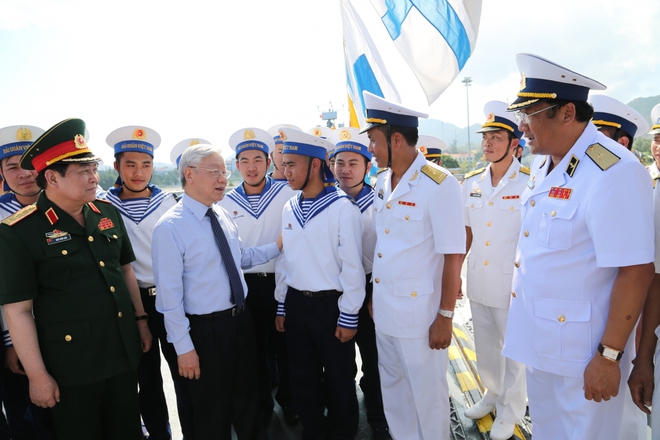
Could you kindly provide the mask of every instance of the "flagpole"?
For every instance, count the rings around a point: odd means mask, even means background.
[[[467,115],[468,138],[468,145],[467,158],[471,168],[472,167],[470,149],[471,148],[470,135],[469,103],[469,95],[468,91],[472,81],[472,77],[464,77],[461,82],[465,84],[466,90]]]

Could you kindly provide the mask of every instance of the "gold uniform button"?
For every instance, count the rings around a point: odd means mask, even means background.
[[[66,335],[65,338],[64,338],[66,342],[70,342],[72,340],[72,336],[70,335]]]
[[[514,211],[514,207],[512,205],[510,208],[510,211]]]
[[[405,220],[409,220],[410,218],[407,214],[405,217]]]
[[[379,278],[377,278],[373,281],[375,281],[375,283],[379,283],[380,282]]]
[[[533,199],[530,203],[533,208],[535,206],[535,202]]]
[[[123,315],[121,311],[119,313],[118,311],[118,316],[120,319]]]
[[[488,266],[489,264],[488,260],[487,262],[486,260],[484,263],[485,266]]]
[[[119,237],[117,235],[113,235],[113,238],[116,239]]]
[[[486,241],[485,244],[486,246],[490,246],[490,242],[488,241]]]
[[[94,237],[93,236],[89,236],[88,239],[89,242],[93,242],[94,241]]]
[[[474,208],[474,204],[471,204],[471,208]]]
[[[387,203],[386,206],[387,209],[391,209],[391,204],[389,203]]]
[[[378,253],[378,257],[381,258],[382,258],[382,253]]]
[[[105,267],[105,263],[102,261],[100,261],[99,264],[101,267]]]
[[[413,291],[411,294],[412,299],[413,298],[416,298],[417,294],[417,293]]]
[[[68,252],[67,250],[62,250],[61,254],[65,256],[69,253]]]
[[[114,293],[116,289],[115,288],[114,286],[110,286],[110,291]]]
[[[524,236],[527,237],[529,236],[529,232],[527,231],[528,230],[524,231]]]
[[[488,206],[489,204],[489,206],[493,206],[493,202],[489,202]]]
[[[389,228],[386,228],[385,231],[386,234],[389,234]]]
[[[564,315],[560,315],[558,316],[558,320],[560,323],[564,323],[566,321],[566,317]]]
[[[512,291],[512,295],[514,298],[517,297],[516,292],[514,291]]]
[[[520,263],[516,261],[514,264],[515,267],[518,268],[520,267]]]
[[[551,211],[550,215],[553,217],[556,215],[556,211]]]
[[[487,227],[490,227],[492,225],[491,222],[487,222],[486,226],[487,224]]]

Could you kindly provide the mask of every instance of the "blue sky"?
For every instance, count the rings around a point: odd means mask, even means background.
[[[239,2],[116,0],[110,3],[75,0],[0,0],[0,125],[28,124],[47,128],[67,117],[85,118],[91,135],[90,146],[109,162],[113,152],[105,144],[106,135],[122,125],[141,124],[159,131],[163,141],[155,157],[167,163],[170,149],[183,138],[201,137],[224,149],[232,132],[249,125],[266,129],[277,123],[292,123],[306,129],[320,123],[319,110],[326,110],[330,102],[339,110],[346,106],[340,2],[327,0],[243,0]],[[492,99],[513,100],[520,80],[515,63],[516,52],[533,52],[606,84],[609,95],[626,102],[636,97],[660,94],[660,29],[660,2],[653,0],[616,1],[612,0],[484,0],[477,48],[460,76],[429,109],[421,95],[403,104],[429,112],[430,116],[461,126],[467,125],[465,90],[459,79],[470,75],[470,123],[481,122],[483,105]],[[393,74],[403,88],[416,83],[404,69]],[[369,0],[354,0],[357,9],[373,14]]]

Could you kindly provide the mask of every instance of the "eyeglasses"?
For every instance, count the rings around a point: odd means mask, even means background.
[[[531,116],[535,115],[558,106],[558,104],[556,104],[542,109],[533,113],[528,114],[521,111],[516,111],[514,114],[519,124],[522,123],[528,124]]]
[[[231,175],[231,170],[221,171],[217,169],[209,169],[200,167],[192,166],[188,166],[191,168],[198,168],[207,172],[215,179],[217,179],[221,176],[225,177],[227,180]]]

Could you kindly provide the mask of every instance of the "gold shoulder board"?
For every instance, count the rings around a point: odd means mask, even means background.
[[[590,157],[599,168],[604,171],[608,169],[620,160],[620,158],[599,143],[591,144],[587,149],[586,154]]]
[[[2,223],[12,226],[14,225],[23,219],[37,211],[38,208],[34,203],[23,208],[12,215],[3,220]]]
[[[530,175],[530,170],[529,168],[525,166],[521,166],[519,170],[522,174]]]
[[[440,185],[447,176],[447,174],[429,165],[425,165],[421,168],[421,172],[427,176],[432,180]]]
[[[487,168],[483,167],[472,171],[468,173],[464,176],[464,179],[467,179],[476,175],[483,173],[486,169]]]
[[[381,168],[377,171],[376,175],[378,175],[387,170],[389,168]]]
[[[100,202],[108,204],[112,204],[113,203],[107,200],[103,199],[96,198],[95,202]]]

